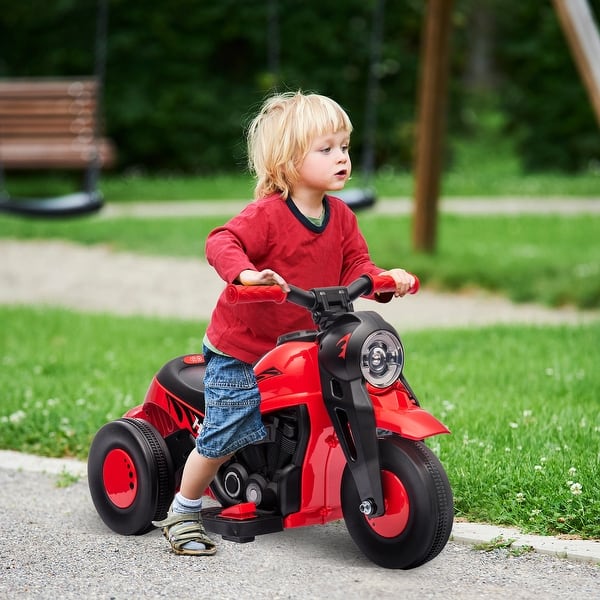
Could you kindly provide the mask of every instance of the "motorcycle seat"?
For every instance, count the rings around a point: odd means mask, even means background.
[[[167,391],[194,408],[204,414],[205,410],[204,399],[204,374],[206,366],[202,355],[198,354],[192,354],[178,357],[167,362],[156,375],[157,380]]]

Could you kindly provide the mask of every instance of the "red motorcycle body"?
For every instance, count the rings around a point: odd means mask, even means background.
[[[262,398],[261,411],[264,415],[300,405],[306,408],[310,429],[310,433],[302,466],[301,496],[298,510],[283,517],[283,528],[320,524],[341,518],[340,484],[346,461],[323,400],[318,365],[318,345],[316,341],[288,341],[279,345],[262,358],[254,367]],[[151,423],[166,440],[173,435],[180,435],[183,429],[196,437],[204,417],[202,383],[204,368],[203,355],[193,354],[176,359],[166,366],[175,373],[180,383],[178,391],[172,386],[160,384],[165,378],[166,368],[154,378],[148,390],[143,404],[128,411],[124,416],[146,420]],[[372,401],[377,427],[411,440],[421,440],[440,434],[450,433],[448,428],[428,412],[422,409],[402,383],[398,381],[388,388],[383,389],[367,386]],[[183,454],[189,448],[184,445]]]
[[[254,367],[261,398],[261,412],[268,438],[241,449],[221,467],[207,492],[222,506],[202,509],[205,529],[235,542],[253,541],[255,536],[301,526],[316,525],[343,518],[355,543],[375,563],[388,568],[414,568],[435,557],[444,548],[452,529],[453,509],[451,488],[440,462],[422,440],[449,431],[446,426],[421,407],[403,374],[404,350],[395,329],[372,311],[353,312],[351,300],[375,287],[368,278],[361,278],[346,288],[320,288],[307,292],[294,287],[291,301],[312,310],[319,329],[286,334]],[[93,501],[104,522],[119,534],[140,534],[151,528],[152,521],[163,519],[180,482],[183,468],[204,420],[204,356],[192,353],[167,362],[154,377],[141,404],[99,430],[91,446],[88,462],[88,480]],[[263,289],[240,290],[231,288],[232,302],[246,292],[257,298],[269,293]],[[283,301],[280,288],[274,289],[277,301]]]

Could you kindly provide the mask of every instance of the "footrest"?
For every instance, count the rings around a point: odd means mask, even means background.
[[[228,511],[235,514],[235,510],[218,507],[210,507],[202,510],[202,520],[207,531],[221,535],[223,539],[240,543],[244,543],[254,541],[256,535],[260,535],[283,531],[283,518],[278,515],[257,509],[253,511],[244,511],[247,517],[241,517],[239,513],[234,516],[227,516]]]

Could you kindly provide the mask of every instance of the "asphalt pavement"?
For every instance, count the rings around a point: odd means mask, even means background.
[[[141,536],[121,536],[108,529],[97,515],[88,490],[85,463],[75,460],[45,458],[0,450],[0,526],[4,536],[0,548],[0,600],[29,599],[57,599],[206,598],[215,600],[332,599],[394,598],[445,599],[575,600],[600,598],[600,542],[524,536],[513,530],[469,523],[455,523],[451,539],[439,556],[417,569],[406,571],[385,570],[368,561],[353,543],[342,521],[259,536],[251,543],[239,544],[216,537],[219,552],[213,557],[189,557],[172,555],[158,529]],[[493,541],[513,542],[508,549]]]

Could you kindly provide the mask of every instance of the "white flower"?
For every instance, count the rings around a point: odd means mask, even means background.
[[[574,476],[576,474],[577,470],[575,467],[570,467],[568,471],[568,473],[570,476]]]
[[[21,410],[18,410],[7,417],[12,424],[17,424],[24,420],[27,416],[25,412]]]
[[[582,486],[580,483],[576,482],[570,485],[570,490],[573,495],[581,495],[582,493]]]

